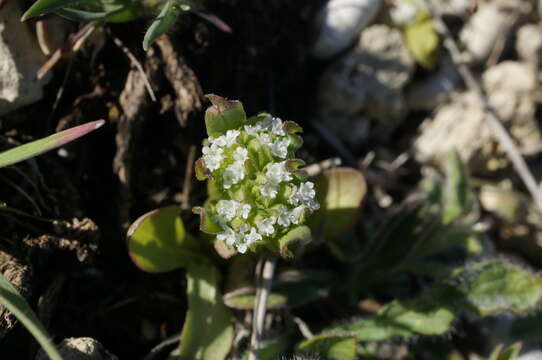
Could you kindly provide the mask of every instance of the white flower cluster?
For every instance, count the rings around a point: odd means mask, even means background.
[[[245,125],[241,130],[228,130],[225,135],[216,138],[208,137],[209,144],[203,148],[203,161],[206,168],[210,171],[218,186],[223,188],[225,194],[245,187],[257,192],[243,201],[222,199],[217,202],[212,213],[212,220],[220,226],[221,230],[217,235],[217,239],[232,247],[241,253],[246,252],[249,246],[268,237],[277,236],[287,231],[289,226],[302,224],[305,215],[318,209],[319,205],[315,198],[314,184],[310,182],[301,182],[286,168],[291,142],[280,118],[267,116],[254,125]],[[257,170],[258,183],[255,174],[247,173],[246,162],[251,158],[246,145],[256,138],[260,144],[268,148],[274,159]]]

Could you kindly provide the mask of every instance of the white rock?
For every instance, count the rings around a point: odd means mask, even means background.
[[[410,79],[415,64],[403,42],[400,32],[385,25],[373,25],[363,30],[358,44],[351,52],[330,65],[323,74],[319,86],[318,101],[320,118],[331,128],[337,129],[337,135],[350,143],[364,141],[359,136],[367,131],[367,125],[361,125],[356,122],[366,122],[369,117],[376,120],[376,126],[375,133],[384,138],[392,132],[400,120],[404,117],[406,109],[402,93],[403,88]],[[358,129],[359,133],[353,132]]]
[[[421,128],[421,134],[415,143],[416,157],[421,162],[434,161],[441,162],[451,150],[457,150],[464,161],[468,162],[474,172],[479,173],[496,170],[509,165],[504,151],[494,139],[484,120],[485,113],[482,105],[474,94],[468,92],[459,95],[450,103],[441,107],[432,119],[425,120]],[[497,112],[501,120],[514,139],[520,151],[524,154],[532,154],[541,151],[542,138],[535,119],[535,101],[534,96],[536,85],[536,73],[533,67],[523,63],[506,61],[487,70],[483,75],[483,84],[490,103]]]
[[[319,12],[315,20],[315,26],[317,33],[317,38],[312,50],[312,55],[319,59],[327,59],[332,57],[348,47],[354,42],[359,32],[371,23],[379,11],[385,1],[382,0],[329,0],[322,8]]]
[[[85,337],[80,338],[65,338],[58,347],[59,352],[64,360],[118,360],[118,358],[107,351],[103,346],[103,345],[93,338]],[[47,360],[48,356],[41,349],[34,360]]]
[[[34,102],[42,98],[43,94],[42,88],[51,77],[47,76],[38,82],[36,77],[37,71],[46,60],[41,53],[35,38],[26,25],[19,20],[22,14],[19,1],[9,1],[0,13],[0,116],[11,111]]]
[[[471,0],[442,0],[443,13],[446,15],[452,15],[462,17],[466,16],[468,13],[472,3]]]
[[[474,63],[479,63],[484,61],[488,58],[497,42],[503,38],[506,40],[512,24],[509,23],[508,15],[501,0],[481,3],[480,7],[464,27],[460,34],[460,38],[470,56],[468,60]]]
[[[516,50],[521,59],[530,63],[537,67],[539,66],[542,58],[542,28],[540,25],[530,24],[526,24],[519,29],[517,33]]]

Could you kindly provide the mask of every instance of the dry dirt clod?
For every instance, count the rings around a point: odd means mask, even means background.
[[[51,79],[50,75],[38,80],[36,74],[46,59],[39,49],[39,45],[27,26],[20,21],[22,13],[20,8],[21,4],[17,1],[9,1],[0,12],[0,116],[24,106],[28,105],[41,99],[43,95],[43,87]]]
[[[338,136],[350,144],[362,142],[369,136],[369,118],[375,119],[375,124],[374,134],[382,139],[386,139],[395,129],[405,115],[406,109],[403,93],[403,88],[410,79],[414,68],[414,63],[404,43],[399,31],[385,25],[372,25],[363,31],[360,37],[358,45],[352,51],[329,66],[323,75],[319,85],[319,114],[324,124]]]
[[[119,360],[116,356],[108,352],[103,345],[93,338],[85,337],[79,338],[67,338],[63,340],[58,349],[64,360]],[[34,360],[48,360],[48,356],[41,349]]]

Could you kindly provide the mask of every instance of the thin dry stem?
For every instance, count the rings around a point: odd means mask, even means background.
[[[263,338],[264,323],[267,305],[274,274],[276,262],[276,257],[272,255],[268,257],[260,259],[257,266],[257,288],[254,311],[253,315],[252,332],[249,355],[248,360],[256,360],[258,356],[258,352],[261,347],[261,343]]]
[[[463,60],[462,54],[457,45],[448,28],[442,19],[442,14],[439,1],[430,0],[428,3],[436,30],[444,37],[444,45],[450,54],[452,59],[464,81],[468,89],[472,91],[483,105],[486,113],[485,119],[495,138],[505,150],[513,165],[516,171],[522,180],[540,211],[542,211],[542,195],[535,179],[528,167],[520,152],[509,134],[502,124],[497,115],[494,108],[490,105],[482,90],[481,86],[474,76],[470,69]]]

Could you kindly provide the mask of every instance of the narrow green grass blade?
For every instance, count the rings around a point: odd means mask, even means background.
[[[3,275],[0,274],[0,304],[4,305],[26,328],[35,338],[50,358],[52,360],[61,360],[63,359],[49,339],[50,338],[45,329],[26,301]]]
[[[90,21],[105,20],[109,17],[117,14],[127,9],[126,7],[120,6],[112,10],[108,11],[94,12],[65,7],[65,8],[58,9],[54,12],[58,15],[74,21]]]
[[[55,11],[63,7],[64,7],[80,3],[93,1],[95,0],[37,0],[23,15],[20,21],[25,21],[34,17]]]
[[[103,120],[98,120],[81,125],[65,130],[42,139],[25,144],[4,152],[0,153],[0,168],[10,165],[44,153],[74,140],[102,126],[106,122]]]
[[[147,31],[144,37],[143,44],[143,48],[146,52],[152,43],[160,36],[163,34],[173,26],[178,15],[178,11],[175,7],[175,0],[168,0],[158,16],[153,22]]]

